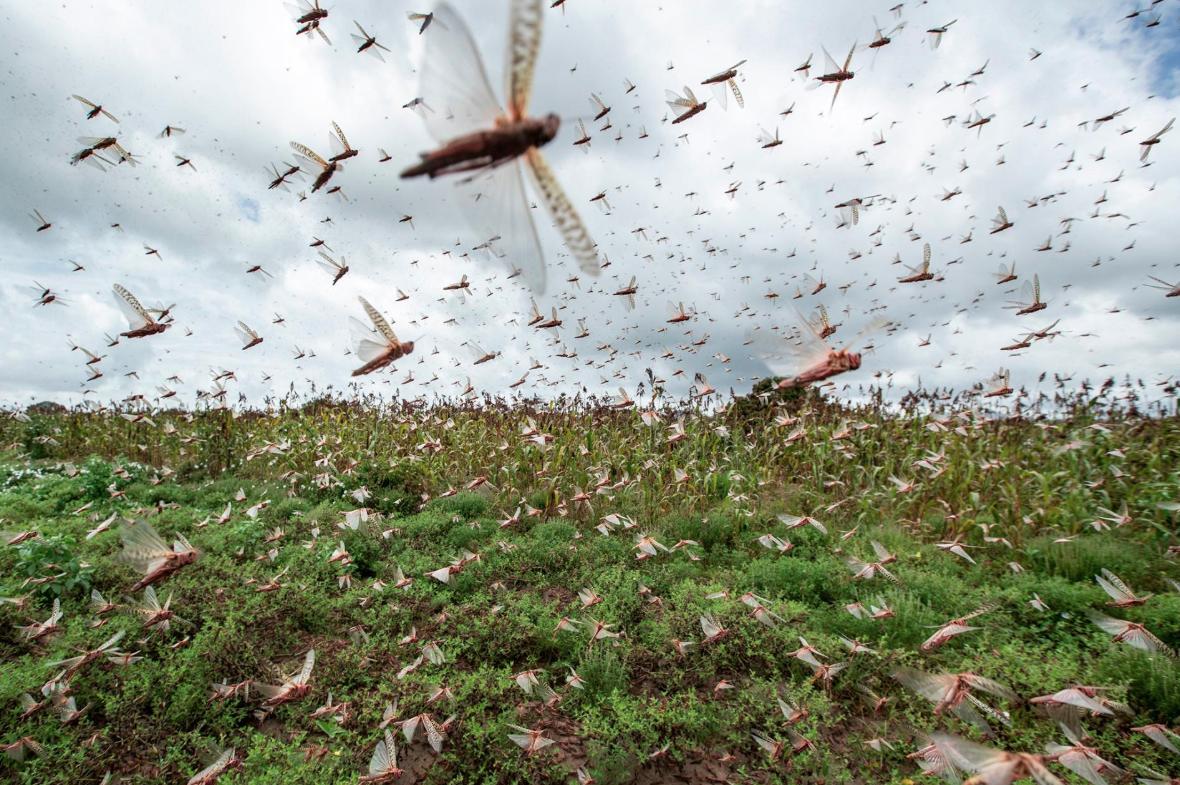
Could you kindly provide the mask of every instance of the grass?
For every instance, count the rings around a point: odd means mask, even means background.
[[[898,686],[888,675],[900,664],[932,672],[971,670],[1009,685],[1025,700],[1077,683],[1108,686],[1134,716],[1086,723],[1105,758],[1175,772],[1175,764],[1130,726],[1180,721],[1180,665],[1113,642],[1084,616],[1087,608],[1142,622],[1168,645],[1180,647],[1180,596],[1164,579],[1179,579],[1175,513],[1158,505],[1180,497],[1180,423],[1084,410],[1054,422],[835,409],[814,400],[788,406],[670,412],[652,427],[633,414],[574,404],[530,410],[445,404],[388,408],[320,404],[235,417],[224,411],[155,413],[150,424],[80,410],[0,423],[0,530],[37,530],[40,538],[0,549],[0,596],[29,596],[24,608],[0,603],[0,744],[30,735],[45,751],[20,763],[0,758],[0,780],[24,783],[95,783],[109,770],[129,783],[184,782],[210,752],[233,745],[245,764],[222,783],[345,783],[365,772],[385,706],[396,700],[402,720],[421,712],[454,719],[438,756],[419,737],[402,747],[403,783],[571,782],[580,766],[602,783],[687,781],[906,782],[924,777],[910,760],[917,732],[941,728],[979,740],[979,733]],[[138,576],[119,560],[119,526],[88,539],[85,534],[110,515],[148,520],[165,538],[184,533],[201,557],[155,587],[179,617],[168,632],[146,632],[126,595]],[[86,669],[70,683],[78,706],[91,707],[77,724],[63,727],[51,709],[21,721],[21,693],[35,694],[54,671],[47,663],[101,642],[119,629],[142,659],[125,667],[105,663]],[[278,682],[310,647],[318,653],[309,696],[257,720],[258,696],[210,703],[213,682]],[[1012,722],[987,743],[1035,753],[1062,736],[1048,719],[1023,702],[1005,706]],[[795,729],[816,746],[788,762],[772,761],[752,742],[751,730],[786,739],[778,695],[811,712]],[[853,581],[845,556],[869,557],[871,539],[897,554],[896,583]],[[996,609],[974,621],[980,628],[927,655],[917,649],[934,627],[988,603]],[[1140,608],[1110,609],[1092,577],[1105,567],[1153,598]],[[827,688],[794,656],[800,637],[846,667]],[[15,626],[46,619],[56,597],[64,613],[59,636],[31,645]],[[508,740],[511,724],[543,729],[557,744],[530,758]],[[552,707],[522,693],[512,677],[529,668],[562,696]],[[730,630],[719,642],[677,655],[672,639],[699,641],[705,612]],[[622,636],[590,644],[588,628],[557,633],[561,618],[604,621]],[[762,626],[738,598],[748,591],[766,599],[784,622]],[[90,588],[121,605],[98,630],[91,628]],[[447,658],[396,678],[430,639]],[[351,704],[347,723],[310,717],[329,697]],[[479,555],[443,584],[425,575],[467,552]],[[816,515],[830,534],[807,527],[786,532],[775,515]],[[845,604],[892,606],[893,619],[855,619]],[[935,546],[956,536],[969,545],[974,566]],[[640,561],[634,542],[642,534],[671,549]],[[790,540],[795,548],[782,555],[757,544],[764,532]],[[341,528],[345,512],[365,505],[372,514],[357,530]],[[1125,505],[1131,522],[1107,528],[1090,524]],[[859,640],[877,653],[848,658],[840,636]],[[582,612],[576,594],[592,588],[603,601]],[[687,438],[669,445],[669,425],[681,416]],[[628,527],[596,529],[611,513],[627,517]],[[891,699],[879,713],[865,700],[865,689]],[[328,560],[342,542],[352,558],[345,566]],[[856,422],[868,426],[834,442],[831,435]],[[898,493],[889,475],[915,482],[912,492]],[[895,746],[878,753],[864,742],[880,736]],[[444,686],[453,698],[428,706],[428,697]],[[413,581],[405,590],[392,588],[398,568]],[[285,569],[278,591],[256,590]],[[933,470],[914,465],[934,452]],[[802,424],[805,439],[785,441]],[[585,688],[566,686],[575,671]],[[1034,594],[1051,610],[1030,607]]]

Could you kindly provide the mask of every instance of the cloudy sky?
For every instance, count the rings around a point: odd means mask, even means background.
[[[483,391],[527,393],[634,390],[649,367],[682,394],[699,371],[719,390],[744,392],[767,368],[762,353],[822,304],[839,327],[837,345],[879,315],[892,325],[869,338],[862,370],[840,378],[836,391],[855,396],[862,385],[969,387],[1008,367],[1013,385],[1033,388],[1042,372],[1096,380],[1128,374],[1154,385],[1180,369],[1180,301],[1148,286],[1149,276],[1180,283],[1173,228],[1180,196],[1180,132],[1165,135],[1142,166],[1139,145],[1180,112],[1180,3],[1164,0],[1133,19],[1127,2],[906,2],[895,16],[891,0],[822,3],[577,0],[546,10],[531,112],[559,114],[563,128],[543,151],[609,265],[594,277],[578,271],[537,194],[528,192],[549,272],[541,310],[560,309],[560,332],[529,327],[530,292],[520,278],[509,279],[514,223],[492,247],[462,211],[463,191],[451,180],[401,180],[397,173],[437,144],[407,101],[447,102],[421,93],[418,76],[432,29],[421,35],[406,13],[431,9],[394,0],[336,0],[322,26],[333,43],[301,35],[283,2],[0,2],[5,188],[0,191],[0,304],[7,320],[0,349],[0,401],[115,400],[169,383],[187,402],[224,369],[236,373],[228,388],[252,401],[296,387],[346,389],[359,362],[349,351],[349,316],[365,318],[355,298],[361,294],[387,315],[401,338],[418,341],[413,355],[359,382],[360,390],[407,396]],[[348,196],[270,189],[266,166],[292,160],[291,140],[326,154],[333,120],[361,153],[330,181]],[[509,3],[458,0],[501,102]],[[121,282],[148,305],[172,306],[175,326],[164,334],[106,345],[127,326],[110,291]],[[113,136],[140,160],[139,167],[70,165],[83,137]],[[702,81],[738,61],[744,108],[720,103]],[[664,93],[688,84],[709,104],[703,113],[674,126]],[[832,111],[823,47],[842,60],[856,41],[851,70]],[[1007,307],[1036,273],[1048,308],[1026,317]],[[319,237],[351,268],[337,285],[315,261]],[[356,51],[354,19],[388,48],[384,62]],[[1001,348],[1056,321],[1055,336],[1013,353]],[[932,282],[897,283],[919,261],[930,244]],[[866,197],[857,225],[840,226],[839,202]],[[244,352],[233,326],[242,319],[265,339]],[[99,103],[119,119],[90,118],[72,93]],[[103,357],[96,380],[71,341]],[[638,308],[611,294],[637,277]],[[692,320],[669,325],[670,301],[693,311]],[[996,268],[1014,262],[1018,280],[997,286]],[[590,93],[599,94],[612,111],[594,123]],[[501,356],[476,367],[471,341]],[[988,233],[1001,205],[1014,227]],[[936,50],[925,31],[953,21]],[[893,41],[872,51],[876,20]],[[763,149],[759,129],[779,134],[783,144]],[[54,225],[42,233],[28,214],[36,208]],[[964,127],[975,111],[991,121],[977,130]],[[443,291],[467,274],[469,294]],[[592,139],[575,147],[580,118]],[[805,274],[828,285],[816,296]],[[609,212],[590,201],[605,190]],[[166,124],[186,132],[160,139]],[[1126,109],[1096,129],[1093,120]],[[59,301],[37,304],[47,288]]]

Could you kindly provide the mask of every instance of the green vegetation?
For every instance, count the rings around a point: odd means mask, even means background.
[[[0,757],[0,780],[24,783],[97,783],[108,770],[129,783],[186,782],[217,749],[235,747],[244,764],[222,783],[355,783],[366,770],[386,704],[396,702],[401,721],[425,711],[439,723],[454,715],[438,756],[419,732],[411,745],[397,734],[404,783],[572,782],[580,766],[601,782],[935,782],[905,757],[919,745],[919,732],[940,729],[983,741],[979,732],[889,678],[901,664],[931,673],[972,671],[1010,686],[1023,701],[992,701],[1011,716],[986,744],[1035,753],[1064,736],[1028,699],[1078,684],[1110,687],[1107,697],[1128,703],[1133,714],[1083,722],[1106,759],[1178,774],[1176,759],[1130,727],[1180,721],[1180,666],[1174,658],[1116,643],[1085,616],[1090,609],[1139,622],[1172,648],[1180,647],[1176,501],[1180,496],[1180,423],[1085,409],[1054,422],[830,408],[798,395],[775,405],[746,402],[723,412],[664,412],[650,425],[637,412],[565,404],[528,410],[467,405],[383,408],[332,403],[235,416],[226,411],[155,413],[145,420],[76,411],[0,419],[0,530],[40,535],[0,550],[0,596],[28,600],[0,605],[0,744],[29,735],[45,749],[20,763]],[[167,542],[182,534],[200,551],[199,559],[154,586],[176,615],[167,631],[148,630],[127,593],[140,575],[118,558],[121,518],[148,520]],[[82,719],[64,726],[51,706],[23,720],[21,701],[58,672],[48,664],[97,645],[125,629],[119,648],[141,658],[127,666],[98,661],[70,681]],[[281,683],[312,647],[318,655],[309,694],[258,719],[258,690],[211,703],[214,683]],[[772,761],[750,734],[788,739],[777,696],[810,712],[793,730],[815,745],[787,761]],[[1105,568],[1151,599],[1141,606],[1112,609],[1093,577]],[[994,609],[969,623],[978,628],[926,654],[918,648],[939,625],[985,605]],[[899,558],[887,568],[897,579],[854,580],[847,557],[874,560],[873,539]],[[796,656],[801,637],[844,669],[825,684]],[[530,757],[508,739],[514,725],[543,730],[556,744]],[[18,627],[48,619],[55,597],[63,609],[59,634],[31,643]],[[561,697],[552,707],[519,689],[512,677],[530,669]],[[762,625],[739,598],[748,591],[767,601],[780,623]],[[330,696],[349,705],[346,722],[311,716]],[[93,629],[92,587],[120,606]],[[892,608],[891,619],[855,618],[845,607],[854,603]],[[398,677],[434,640],[446,658]],[[730,631],[716,643],[701,644],[704,613]],[[787,528],[777,515],[813,515],[827,528]],[[764,533],[794,544],[784,554],[758,543]],[[975,565],[938,547],[959,538]],[[590,643],[594,620],[621,636]],[[840,638],[855,639],[876,652],[850,656]],[[584,611],[577,593],[585,587],[602,599]],[[369,518],[348,528],[345,513],[363,507]],[[460,562],[445,584],[426,574]],[[866,690],[890,699],[876,711]],[[579,623],[573,631],[557,630],[564,616]],[[696,641],[682,657],[672,641]],[[399,567],[412,583],[395,588]],[[86,536],[113,514],[109,529]]]

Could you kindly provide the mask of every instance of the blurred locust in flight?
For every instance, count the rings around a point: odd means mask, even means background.
[[[561,123],[559,115],[529,116],[528,107],[542,32],[543,10],[541,0],[511,0],[506,81],[507,111],[497,102],[472,35],[458,13],[445,3],[433,12],[434,23],[427,35],[421,71],[421,95],[439,110],[422,116],[428,131],[442,146],[421,155],[421,161],[400,173],[403,178],[471,173],[463,182],[478,184],[482,191],[480,198],[462,200],[477,231],[502,236],[502,256],[521,268],[532,290],[543,294],[546,282],[545,263],[517,161],[523,158],[535,186],[583,273],[596,276],[600,269],[596,247],[578,213],[565,194],[539,149],[556,137]]]

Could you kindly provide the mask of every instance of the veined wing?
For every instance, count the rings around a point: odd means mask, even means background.
[[[488,355],[487,354],[480,345],[473,341],[469,340],[468,339],[467,344],[474,359],[477,361]]]
[[[429,715],[423,716],[423,724],[427,737],[428,742],[437,755],[441,751],[444,739],[442,731]]]
[[[825,47],[821,46],[825,59],[825,75],[829,75],[837,73],[841,70]]]
[[[731,78],[727,83],[731,91],[733,92],[735,100],[740,108],[744,108],[744,98],[735,78]]]
[[[943,758],[960,770],[977,772],[982,768],[995,765],[998,751],[956,736],[944,733],[935,733],[932,737],[932,742]]]
[[[699,620],[702,631],[708,638],[712,638],[722,633],[722,628],[712,616],[708,615],[702,615]]]
[[[843,349],[848,349],[861,344],[866,337],[888,326],[889,321],[882,317],[877,317],[864,326],[841,347]]]
[[[992,732],[986,717],[991,717],[998,720],[1003,716],[970,694],[966,694],[964,701],[954,706],[950,709],[952,713],[965,723],[973,726],[985,734]],[[1011,780],[1002,780],[995,782],[991,780],[984,780],[990,785],[1005,785]]]
[[[121,533],[123,548],[118,559],[143,571],[155,562],[169,555],[172,551],[149,523],[137,521],[122,526]]]
[[[728,82],[712,83],[712,90],[714,97],[723,109],[727,109],[728,93]]]
[[[1093,785],[1106,785],[1107,781],[1104,775],[1090,758],[1088,753],[1058,744],[1048,746],[1047,751],[1057,755],[1057,762],[1069,769]],[[1076,747],[1081,743],[1071,739]],[[1067,732],[1067,736],[1074,735]]]
[[[387,728],[384,732],[384,739],[378,742],[369,764],[369,774],[373,776],[385,773],[397,765],[397,752],[396,743],[393,736]]]
[[[149,584],[144,591],[142,607],[151,611],[159,611],[161,608],[155,589]]]
[[[1133,599],[1135,595],[1122,579],[1106,568],[1102,568],[1102,575],[1094,578],[1099,584],[1113,599],[1120,600]]]
[[[682,96],[671,90],[665,90],[666,99],[666,103],[675,110],[692,108],[695,104],[685,96]]]
[[[404,737],[408,745],[412,742],[421,719],[423,715],[419,714],[400,722],[400,724]]]
[[[282,686],[266,684],[258,682],[254,682],[251,687],[268,700],[272,699],[283,693],[284,689]]]
[[[375,359],[387,351],[389,347],[383,341],[381,335],[351,316],[349,322],[353,347],[353,351],[362,362],[367,363]]]
[[[827,344],[808,328],[796,331],[781,331],[759,330],[748,335],[753,353],[763,361],[776,376],[793,376],[803,369],[824,359],[829,351]]]
[[[1015,693],[1005,685],[988,678],[975,675],[972,675],[965,678],[973,689],[977,689],[985,691],[1009,701],[1016,701],[1017,697]]]
[[[358,296],[358,299],[362,305],[366,313],[376,328],[382,335],[392,343],[398,343],[397,337],[389,324],[382,314],[363,298]]]
[[[243,343],[247,343],[258,337],[256,332],[243,322],[239,321],[234,329]]]
[[[1119,619],[1115,619],[1104,614],[1094,611],[1090,611],[1087,615],[1096,625],[1109,634],[1114,635],[1122,634],[1126,629],[1126,623]]]
[[[111,651],[122,639],[125,635],[127,631],[121,631],[114,634],[100,645],[98,649],[104,652]]]
[[[315,260],[321,267],[330,274],[334,275],[343,269],[343,265],[335,260],[327,254],[320,250],[319,255],[320,258]]]
[[[294,150],[309,161],[323,168],[327,168],[329,165],[324,159],[308,147],[297,142],[291,141],[290,145]]]
[[[541,37],[543,17],[543,8],[541,0],[511,0],[508,58],[506,65],[506,95],[510,116],[515,120],[526,115],[531,94],[535,68]]]
[[[552,217],[568,248],[578,263],[581,270],[588,275],[597,276],[600,268],[596,246],[578,213],[563,191],[552,170],[537,148],[530,148],[526,155],[534,185],[541,194]]]
[[[330,153],[332,157],[337,157],[347,152],[346,142],[342,141],[343,137],[343,133],[338,133],[339,129],[334,122],[333,124],[334,132],[329,132],[328,136]]]
[[[1022,305],[1030,305],[1037,302],[1038,296],[1039,282],[1035,286],[1033,281],[1026,280],[1022,287],[1021,291],[1020,300]]]
[[[388,746],[385,740],[380,740],[377,744],[370,759],[368,769],[370,776],[377,776],[386,772],[390,762],[388,751]]]
[[[116,301],[130,325],[134,329],[150,324],[153,320],[137,298],[129,291],[119,284],[113,284],[113,290],[116,296]]]
[[[751,734],[755,742],[767,752],[773,755],[779,754],[781,750],[781,745],[756,731]]]
[[[421,68],[419,93],[435,110],[421,113],[428,132],[440,144],[475,130],[490,129],[503,111],[495,97],[474,39],[463,20],[454,9],[444,2],[435,12],[434,21],[426,38]]]
[[[802,333],[810,332],[821,341],[825,341],[825,333],[830,334],[835,332],[835,328],[831,325],[825,306],[821,303],[818,307],[813,318],[804,315],[796,309],[796,313],[807,330],[801,331]]]
[[[231,748],[223,751],[216,760],[204,769],[196,774],[188,781],[188,785],[192,785],[195,783],[205,782],[210,775],[224,770],[229,762],[233,757],[235,753],[235,749]]]
[[[526,195],[519,162],[512,160],[460,182],[460,204],[478,238],[483,242],[495,237],[501,238],[489,244],[494,255],[521,269],[524,279],[534,293],[543,295],[546,285],[546,271],[542,250]]]
[[[299,0],[296,3],[284,2],[284,5],[297,21],[300,17],[314,10],[314,8],[308,0]]]
[[[522,734],[508,734],[509,739],[522,748],[528,750],[532,744],[532,738],[530,735]]]
[[[891,674],[893,678],[909,689],[933,702],[938,702],[943,700],[947,693],[947,684],[946,680],[912,668],[900,667]]]
[[[337,123],[333,122],[332,124],[335,134],[346,150],[350,150],[352,149],[345,134]]]
[[[843,66],[840,71],[847,72],[851,63],[851,60],[856,50],[857,45],[856,41],[850,48],[850,49]]]
[[[311,649],[307,653],[301,670],[295,679],[295,683],[302,685],[306,685],[309,681],[315,664],[316,654],[315,650]]]

